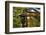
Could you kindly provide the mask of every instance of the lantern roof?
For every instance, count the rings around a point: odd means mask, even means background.
[[[39,13],[40,12],[40,8],[27,8],[23,11],[26,12],[30,12],[28,13],[34,12],[38,12]]]

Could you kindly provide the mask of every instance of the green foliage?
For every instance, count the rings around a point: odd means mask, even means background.
[[[13,7],[13,27],[21,27],[21,19],[19,15],[22,14],[23,10],[23,8],[17,7]]]

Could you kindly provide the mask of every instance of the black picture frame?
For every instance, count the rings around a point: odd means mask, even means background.
[[[7,34],[11,34],[22,33],[28,33],[39,32],[44,32],[45,30],[45,3],[39,3],[35,2],[37,3],[33,2],[24,2],[12,1],[5,1],[5,33]],[[43,12],[44,16],[43,17],[44,20],[43,21],[44,24],[42,25],[44,26],[43,29],[44,30],[34,31],[28,31],[16,32],[9,32],[9,4],[11,3],[19,3],[30,4],[34,4],[43,5],[43,9],[44,7]]]

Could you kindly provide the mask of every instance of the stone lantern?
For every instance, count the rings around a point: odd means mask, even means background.
[[[29,16],[32,16],[28,14],[31,13],[38,13],[40,12],[35,9],[31,8],[26,8],[28,9],[25,9],[23,13],[20,15],[19,16],[21,17],[22,27],[28,27],[27,18],[28,17],[29,19]],[[38,7],[38,9],[39,9],[39,8]]]

